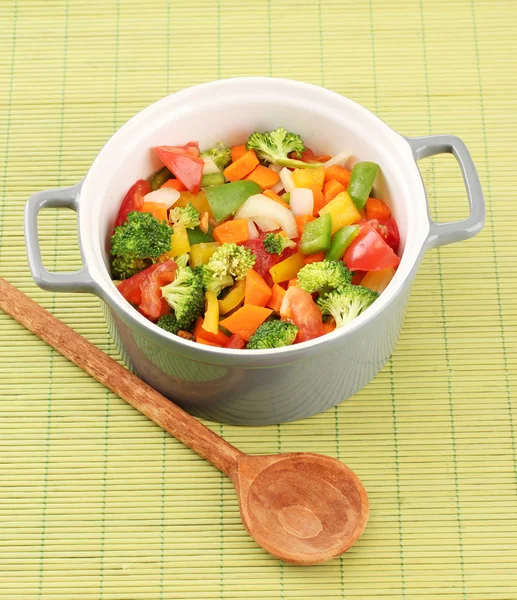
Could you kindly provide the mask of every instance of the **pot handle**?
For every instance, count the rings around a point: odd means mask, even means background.
[[[25,209],[25,237],[30,271],[37,285],[43,289],[52,291],[75,292],[96,292],[96,286],[90,275],[86,265],[76,272],[62,273],[54,273],[49,271],[43,266],[39,244],[37,219],[39,211],[45,208],[56,208],[63,207],[71,209],[77,212],[79,196],[82,185],[82,181],[72,187],[41,191],[34,194],[28,199]]]
[[[430,230],[426,243],[427,249],[471,238],[482,229],[485,219],[485,206],[483,193],[477,172],[471,156],[467,148],[461,139],[452,135],[434,135],[411,138],[406,138],[410,146],[416,161],[431,156],[444,153],[453,154],[460,166],[465,185],[470,208],[470,215],[465,219],[457,222],[441,223],[436,223],[429,216]]]

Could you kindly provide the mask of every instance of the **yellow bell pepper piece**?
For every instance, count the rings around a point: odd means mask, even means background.
[[[202,190],[196,194],[191,194],[190,192],[186,191],[180,193],[180,198],[174,205],[174,207],[185,207],[189,202],[201,213],[208,212],[209,216],[213,216],[210,206],[207,199],[206,193]]]
[[[244,279],[236,282],[236,283],[229,293],[221,300],[218,301],[219,307],[219,313],[222,315],[226,314],[241,304],[244,298],[245,294],[246,280]]]
[[[207,291],[205,295],[206,307],[202,329],[206,331],[215,335],[219,334],[219,306],[218,302],[217,297],[213,291]]]
[[[187,232],[184,226],[178,224],[173,227],[174,232],[171,237],[171,248],[166,254],[168,258],[173,258],[182,254],[188,253],[190,250],[190,245],[188,237]]]
[[[359,220],[361,216],[348,193],[345,191],[340,193],[320,210],[318,214],[322,215],[330,212],[332,219],[332,234],[342,227],[350,225]]]
[[[323,166],[321,167],[306,169],[295,169],[292,173],[293,181],[296,187],[309,188],[314,185],[321,190],[322,189],[325,177],[325,170]]]
[[[395,274],[396,270],[394,267],[389,268],[377,271],[368,271],[361,281],[361,285],[369,289],[380,293],[384,291],[388,285]]]
[[[278,283],[296,278],[298,271],[305,265],[304,256],[298,253],[291,256],[279,263],[273,266],[270,271],[274,283]]]
[[[193,245],[190,250],[190,266],[195,267],[203,265],[208,263],[212,254],[216,251],[220,244],[216,242],[208,242],[206,243],[201,243]]]

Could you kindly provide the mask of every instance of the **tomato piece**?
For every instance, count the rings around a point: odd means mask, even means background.
[[[397,224],[394,218],[390,217],[391,218],[379,220],[375,219],[370,219],[369,222],[374,229],[376,229],[386,242],[393,250],[395,252],[397,252],[400,244],[400,236]]]
[[[237,349],[241,349],[245,347],[246,345],[246,341],[238,334],[232,334],[230,338],[228,340],[224,345],[225,348]]]
[[[319,337],[324,334],[324,330],[321,313],[313,299],[311,294],[294,285],[288,288],[282,304],[281,313],[282,318],[290,318],[299,329],[296,339],[297,343],[310,340]]]
[[[152,191],[148,181],[140,179],[129,189],[121,205],[116,219],[114,224],[114,228],[125,223],[129,213],[135,211],[140,211],[144,202],[144,196]]]
[[[304,152],[300,156],[295,152],[290,153],[288,157],[292,158],[303,161],[303,162],[310,163],[317,162],[314,153],[310,148],[306,147]]]
[[[156,319],[168,312],[161,294],[161,288],[174,280],[177,267],[175,261],[168,261],[166,262],[153,265],[141,272],[122,282],[117,288],[127,301],[138,306],[141,312],[147,317],[151,319]]]
[[[175,176],[180,181],[186,186],[189,192],[195,194],[200,190],[203,171],[204,163],[200,156],[199,146],[197,142],[190,142],[182,146],[160,146],[153,148],[164,164]]]
[[[343,259],[347,267],[353,271],[375,271],[398,266],[400,259],[389,245],[384,240],[382,236],[372,227],[370,223],[366,222],[360,224],[361,229],[357,236],[347,248]]]

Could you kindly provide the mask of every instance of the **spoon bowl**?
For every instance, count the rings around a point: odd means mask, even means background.
[[[311,453],[295,453],[269,456],[240,455],[235,473],[231,475],[239,500],[242,519],[247,530],[257,543],[275,556],[285,561],[308,565],[327,561],[342,554],[360,537],[367,523],[369,511],[369,502],[364,486],[352,470],[334,458]]]

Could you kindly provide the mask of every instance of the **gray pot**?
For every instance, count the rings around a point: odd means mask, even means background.
[[[413,280],[424,253],[431,248],[472,237],[482,229],[485,215],[483,195],[474,164],[463,142],[454,136],[444,135],[408,139],[399,135],[366,109],[337,94],[309,84],[274,78],[244,78],[219,81],[196,86],[165,98],[145,109],[122,127],[101,150],[84,180],[72,188],[44,191],[34,194],[27,202],[25,220],[26,243],[32,275],[40,287],[54,291],[94,293],[101,298],[110,331],[122,353],[140,377],[193,414],[216,421],[242,425],[267,425],[309,417],[336,405],[356,393],[374,377],[388,359],[399,337]],[[164,332],[143,317],[124,300],[109,277],[108,238],[123,196],[137,178],[147,176],[160,166],[150,150],[155,145],[182,143],[196,138],[204,148],[222,140],[229,144],[240,143],[253,130],[269,130],[281,126],[301,134],[307,145],[317,152],[337,153],[348,150],[358,160],[371,160],[381,164],[382,174],[374,192],[389,203],[401,233],[401,263],[393,280],[375,303],[349,325],[323,337],[290,347],[266,351],[231,350],[202,346]],[[455,223],[436,224],[429,218],[426,194],[415,160],[441,153],[453,153],[461,168],[470,206],[469,218]],[[78,212],[78,226],[83,268],[74,273],[49,273],[42,265],[37,232],[37,213],[44,207],[68,207]]]

